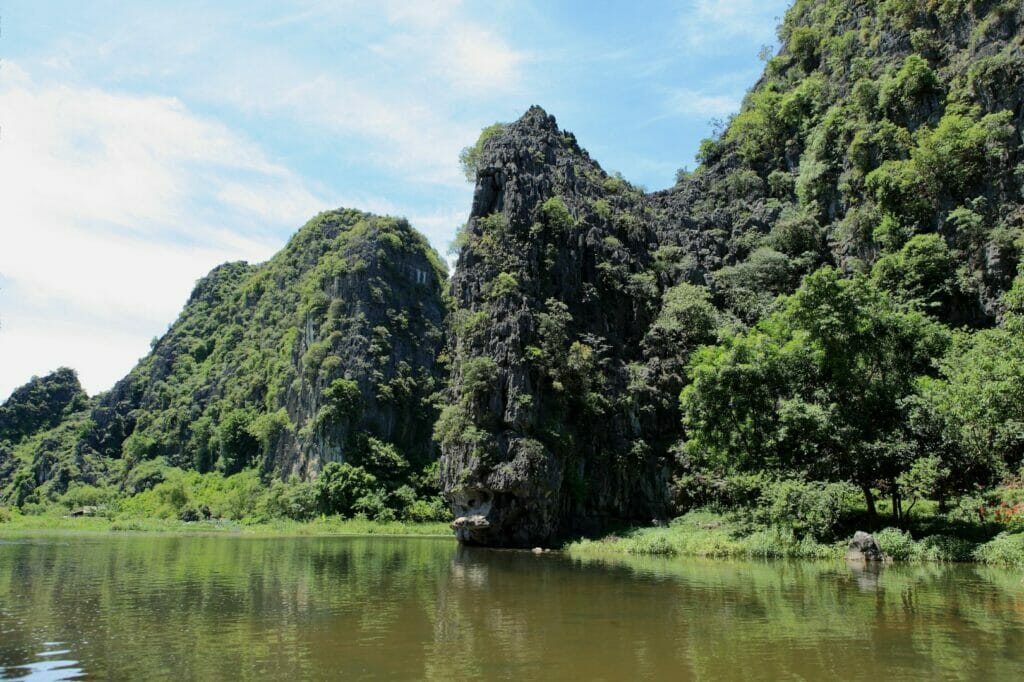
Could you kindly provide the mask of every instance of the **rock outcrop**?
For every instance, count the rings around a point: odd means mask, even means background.
[[[218,267],[198,283],[179,318],[133,371],[99,399],[90,416],[97,426],[86,437],[86,445],[109,457],[166,458],[171,464],[208,470],[217,466],[225,471],[257,465],[270,475],[313,477],[326,462],[366,459],[372,440],[392,445],[417,471],[436,457],[431,435],[436,411],[430,399],[444,377],[436,358],[443,342],[445,269],[435,252],[407,222],[346,209],[322,213],[301,229],[283,250],[265,264],[230,263]]]
[[[16,389],[0,407],[0,441],[18,442],[40,431],[54,427],[66,416],[85,407],[88,399],[73,369],[61,368],[43,377],[35,377],[26,384]]]
[[[884,552],[874,536],[863,531],[857,531],[848,546],[846,557],[847,561],[862,562],[879,562],[885,559]]]
[[[471,217],[460,238],[464,240],[452,286],[455,311],[450,353],[453,359],[453,404],[446,409],[437,430],[443,446],[442,482],[457,518],[456,533],[463,542],[527,547],[545,543],[561,532],[598,525],[608,517],[645,519],[664,514],[667,507],[667,466],[656,429],[643,433],[642,425],[648,417],[633,399],[632,366],[644,363],[644,336],[658,315],[662,285],[651,273],[656,247],[651,208],[643,193],[619,178],[607,175],[540,107],[532,107],[521,119],[487,141],[481,155]]]
[[[1019,45],[1024,12],[1019,3],[968,3],[963,10],[908,4],[816,0],[794,4],[779,30],[784,43],[727,127],[701,145],[697,172],[681,172],[676,186],[651,195],[604,171],[538,106],[502,130],[491,127],[473,152],[477,172],[474,198],[451,288],[455,308],[448,346],[452,372],[451,403],[440,419],[442,485],[454,511],[457,536],[466,543],[528,546],[599,526],[608,519],[647,521],[693,503],[690,487],[709,486],[687,452],[670,448],[684,437],[677,402],[694,349],[762,319],[810,273],[825,265],[870,276],[882,290],[954,327],[992,325],[1002,313],[1000,300],[1019,264],[1024,221],[1021,161],[1024,56]]]

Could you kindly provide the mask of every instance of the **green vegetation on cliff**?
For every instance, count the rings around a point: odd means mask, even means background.
[[[825,552],[854,528],[895,528],[883,536],[893,555],[1006,559],[1022,552],[1024,418],[1024,6],[1004,0],[797,0],[778,29],[783,45],[719,135],[702,142],[696,171],[680,173],[675,187],[651,194],[604,170],[539,106],[512,123],[490,125],[459,159],[476,189],[469,219],[455,240],[459,262],[448,287],[440,260],[405,222],[346,210],[320,214],[266,265],[224,264],[198,284],[180,318],[126,379],[86,405],[66,376],[33,382],[0,408],[0,496],[22,509],[81,505],[78,486],[146,515],[242,517],[226,501],[251,483],[254,492],[243,516],[306,518],[318,514],[423,520],[444,517],[439,491],[455,513],[456,533],[467,543],[530,546],[624,522],[645,525],[690,512],[726,518],[712,535],[746,543],[737,553],[755,554],[770,534],[790,554]],[[678,528],[639,534],[637,542],[677,542]]]
[[[680,173],[675,188],[648,195],[607,174],[538,108],[501,130],[490,130],[474,148],[476,194],[453,282],[452,401],[440,424],[443,484],[463,521],[458,532],[468,541],[505,544],[539,543],[616,518],[641,522],[698,508],[756,517],[767,508],[780,510],[769,524],[802,540],[832,542],[856,522],[876,529],[888,524],[917,531],[922,512],[975,543],[1014,530],[1023,509],[1012,493],[1024,462],[1021,300],[1024,278],[1017,277],[1024,240],[1024,30],[1024,7],[1004,1],[798,0],[778,29],[783,46],[719,135],[702,143],[697,171]],[[968,509],[979,527],[967,530],[947,515]]]
[[[402,220],[378,217],[350,209],[321,213],[300,230],[280,253],[264,264],[228,263],[198,282],[181,315],[145,358],[114,389],[87,402],[72,372],[64,370],[17,390],[0,410],[0,501],[33,510],[55,505],[110,507],[156,518],[206,516],[308,519],[320,514],[362,515],[384,521],[442,519],[447,515],[438,496],[435,447],[431,438],[435,415],[434,396],[444,378],[437,356],[443,342],[445,267],[423,237]],[[245,481],[245,502],[238,501],[238,481]],[[334,480],[331,495],[323,487]]]

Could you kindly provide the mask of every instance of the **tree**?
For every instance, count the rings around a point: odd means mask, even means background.
[[[950,251],[942,237],[936,234],[923,234],[912,237],[898,252],[884,256],[875,264],[872,274],[877,284],[903,301],[916,303],[934,312],[949,301],[953,286],[954,262]]]
[[[316,482],[316,491],[317,503],[322,513],[347,515],[351,514],[357,502],[374,491],[377,479],[362,468],[347,463],[329,462],[322,470]]]
[[[922,392],[930,407],[941,421],[945,436],[974,461],[990,461],[992,467],[1017,469],[1024,465],[1024,336],[1013,315],[1004,327],[980,331],[973,334],[959,333],[952,349],[940,364],[941,379],[923,383]]]
[[[844,280],[835,269],[824,268],[807,277],[798,291],[786,300],[784,307],[751,329],[697,352],[688,370],[692,383],[680,393],[687,438],[683,451],[695,461],[724,468],[753,470],[766,469],[816,480],[852,482],[862,490],[870,513],[875,514],[873,485],[886,482],[898,514],[900,498],[898,479],[913,458],[903,441],[904,399],[914,394],[917,377],[927,373],[949,343],[945,328],[915,311],[906,311],[864,276]]]
[[[501,132],[508,126],[504,123],[497,122],[483,129],[474,145],[463,148],[459,155],[459,161],[464,174],[468,182],[475,183],[478,170],[484,145],[487,140]]]
[[[253,463],[255,455],[260,451],[260,443],[251,431],[251,425],[254,420],[254,415],[251,411],[243,409],[236,409],[229,412],[221,419],[217,429],[217,436],[220,446],[220,466],[227,476],[238,472]]]

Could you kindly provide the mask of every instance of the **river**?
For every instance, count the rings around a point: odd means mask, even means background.
[[[231,536],[54,535],[24,540],[0,540],[0,679],[394,679],[625,680],[641,678],[681,680],[876,679],[1024,679],[1024,584],[1021,572],[970,565],[890,565],[871,572],[836,563],[784,562],[733,562],[697,559],[584,561],[562,555],[460,548],[451,540],[365,537],[261,538]]]

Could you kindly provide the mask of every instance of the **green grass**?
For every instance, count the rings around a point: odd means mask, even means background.
[[[438,536],[451,537],[452,533],[447,523],[437,522],[418,523],[394,521],[382,522],[359,518],[322,517],[308,521],[275,520],[264,522],[229,521],[219,520],[188,522],[171,519],[125,517],[108,518],[100,517],[71,517],[54,514],[36,515],[8,514],[0,515],[0,536],[21,536],[52,532],[108,533],[115,532],[189,534],[235,534],[269,536],[387,535],[396,536]]]
[[[676,519],[667,527],[636,528],[596,540],[586,539],[571,542],[565,548],[570,554],[581,557],[593,557],[622,555],[671,557],[684,556],[720,558],[765,559],[770,558],[840,560],[845,554],[847,541],[821,543],[808,536],[800,539],[788,528],[752,526],[732,520],[727,516],[705,511],[694,511]],[[1024,565],[1024,533],[1002,533],[985,542],[978,542],[946,533],[932,533],[915,539],[910,532],[887,527],[875,534],[884,551],[894,560],[922,563],[973,561],[996,565]]]

